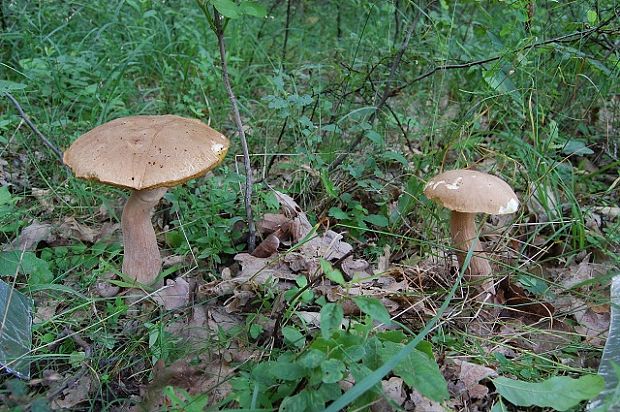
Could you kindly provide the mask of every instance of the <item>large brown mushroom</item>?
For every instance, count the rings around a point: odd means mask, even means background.
[[[153,284],[161,268],[161,258],[150,214],[168,188],[203,175],[221,163],[228,149],[229,141],[225,136],[199,121],[172,115],[156,116],[135,116],[116,119],[97,127],[78,138],[64,154],[64,161],[73,171],[77,177],[133,190],[124,208],[121,219],[124,248],[123,273],[143,284]]]
[[[475,221],[475,214],[480,213],[499,215],[514,213],[518,210],[519,202],[514,192],[508,184],[499,178],[486,173],[470,170],[451,170],[440,174],[431,179],[425,187],[424,194],[430,199],[451,210],[450,228],[453,244],[456,249],[459,262],[463,267],[466,254],[470,248],[474,250],[468,270],[463,277],[469,280],[482,280],[485,291],[494,295],[495,291],[490,277],[492,270],[488,260],[478,239]]]

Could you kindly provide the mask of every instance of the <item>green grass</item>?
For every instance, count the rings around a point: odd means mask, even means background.
[[[298,300],[274,283],[246,286],[251,296],[228,326],[207,315],[202,338],[190,343],[171,327],[193,316],[193,307],[220,308],[232,297],[204,295],[198,287],[193,305],[174,311],[159,310],[148,298],[136,305],[123,297],[99,298],[93,291],[98,278],[107,272],[121,272],[122,250],[119,233],[91,244],[60,228],[67,217],[94,229],[118,222],[127,192],[76,180],[23,123],[7,99],[0,100],[0,179],[11,200],[0,204],[1,243],[8,246],[33,220],[54,225],[55,240],[40,243],[33,255],[41,267],[1,277],[32,298],[37,312],[48,314],[33,325],[32,379],[42,379],[53,370],[62,382],[80,373],[93,378],[90,395],[75,408],[99,410],[140,404],[148,382],[155,398],[166,392],[169,410],[201,410],[204,401],[213,409],[318,410],[342,394],[334,376],[363,378],[385,363],[392,344],[403,347],[421,331],[440,307],[456,277],[450,269],[448,213],[423,197],[425,181],[443,169],[474,167],[502,177],[514,187],[523,206],[508,220],[479,219],[484,240],[498,248],[492,256],[499,274],[524,288],[528,300],[556,305],[562,298],[577,299],[604,312],[610,276],[620,268],[620,221],[591,211],[597,206],[618,206],[618,51],[611,46],[612,32],[585,34],[546,44],[540,42],[587,30],[613,15],[613,1],[538,3],[527,31],[527,2],[441,2],[423,5],[406,2],[345,2],[292,2],[285,61],[281,61],[287,2],[277,3],[267,18],[243,17],[228,21],[226,39],[231,80],[247,130],[255,179],[253,209],[259,218],[280,208],[271,188],[293,195],[321,233],[331,227],[354,247],[354,256],[375,266],[388,245],[394,270],[410,287],[389,295],[398,305],[399,333],[374,328],[379,312],[347,313],[351,328],[325,332],[303,318],[303,312],[319,312],[329,301],[313,283]],[[172,113],[201,119],[232,138],[230,154],[214,174],[169,191],[153,216],[163,254],[190,257],[165,272],[168,277],[185,276],[201,284],[221,281],[224,268],[235,268],[234,255],[245,250],[241,152],[222,79],[216,39],[195,2],[115,1],[3,2],[6,29],[0,33],[0,88],[6,84],[39,129],[62,149],[90,128],[123,115]],[[467,331],[473,298],[458,290],[447,311],[416,352],[417,367],[428,367],[428,379],[440,379],[434,368],[460,357],[496,369],[500,375],[535,382],[557,375],[579,376],[595,372],[602,345],[573,329],[578,323],[572,312],[553,315],[570,330],[561,332],[536,322],[514,323],[506,334],[483,337]],[[40,381],[27,387],[8,376],[0,378],[0,402],[8,411],[46,403],[53,385]],[[198,386],[203,397],[154,368],[158,361],[204,371],[222,363],[232,372],[225,383]],[[567,273],[587,256],[610,269],[581,287],[566,289],[557,273]],[[384,89],[406,28],[415,20],[413,36],[392,81],[396,89],[374,121],[369,117]],[[530,345],[543,335],[565,335],[562,343],[538,354]],[[340,166],[327,174],[326,169],[360,133],[364,138]],[[363,409],[383,397],[377,386],[354,402],[349,410]],[[439,70],[421,81],[414,79],[438,66],[478,61],[497,56],[489,63]],[[292,287],[299,291],[316,274],[303,272]],[[65,330],[71,330],[90,345],[90,355]],[[345,293],[332,303],[347,308],[352,298]],[[488,408],[500,398],[494,393],[481,401]],[[281,333],[269,335],[281,311]],[[221,400],[216,393],[229,384],[234,390]],[[289,370],[290,375],[270,373],[274,367]],[[619,29],[613,20],[606,29]],[[423,266],[433,256],[435,265]]]

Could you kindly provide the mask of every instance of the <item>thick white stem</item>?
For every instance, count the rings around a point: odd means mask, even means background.
[[[161,268],[161,258],[154,230],[151,221],[151,212],[166,192],[166,187],[146,190],[134,191],[128,200],[124,208],[121,220],[124,248],[124,256],[122,268],[123,273],[141,283],[148,285],[154,282],[158,275]]]
[[[492,269],[477,236],[475,221],[475,214],[471,213],[464,213],[453,211],[451,214],[451,233],[454,246],[457,250],[458,260],[462,268],[468,251],[473,247],[474,253],[470,261],[469,267],[464,276],[467,280],[482,281],[484,290],[494,295],[495,291],[491,277],[492,273]]]

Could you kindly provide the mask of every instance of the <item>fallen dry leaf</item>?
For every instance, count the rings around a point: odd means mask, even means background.
[[[394,410],[393,405],[387,400],[389,400],[395,403],[399,406],[403,405],[406,399],[406,396],[404,392],[402,379],[397,377],[393,377],[388,380],[383,380],[382,384],[384,396],[372,404],[370,408],[371,412],[388,412]]]
[[[115,296],[120,292],[120,287],[113,284],[109,281],[116,278],[116,275],[112,272],[106,272],[97,280],[94,286],[95,292],[100,296],[106,298]]]
[[[247,282],[252,282],[261,284],[266,282],[270,278],[279,278],[284,279],[293,280],[297,277],[291,271],[288,266],[276,258],[261,258],[253,256],[247,253],[240,253],[234,256],[234,260],[240,263],[242,268],[241,272],[235,277],[231,279],[232,283],[239,284]]]
[[[273,256],[277,251],[280,244],[280,240],[275,234],[271,234],[260,243],[252,253],[252,256],[262,258],[267,258]]]
[[[272,233],[284,225],[290,222],[291,219],[283,214],[276,214],[266,213],[261,220],[256,223],[257,230],[263,235],[267,235]]]
[[[167,310],[171,310],[186,306],[189,302],[190,294],[190,285],[183,277],[178,277],[174,280],[170,279],[166,279],[166,286],[153,294],[153,299]]]
[[[44,241],[50,243],[53,239],[52,230],[53,226],[48,223],[40,223],[35,220],[28,226],[22,229],[21,233],[19,235],[11,244],[10,248],[13,250],[35,250],[39,242]]]
[[[64,409],[70,409],[82,402],[91,398],[89,394],[92,384],[92,378],[87,372],[77,380],[74,384],[62,391],[61,397],[54,399],[51,403],[51,408],[55,410]]]
[[[59,228],[59,234],[62,238],[75,239],[88,243],[94,243],[98,240],[106,238],[110,236],[120,228],[120,225],[116,223],[107,222],[100,228],[93,228],[78,222],[74,217],[67,217]]]
[[[569,289],[581,283],[605,274],[613,267],[611,265],[598,263],[590,263],[590,253],[577,265],[574,265],[565,270],[560,271],[562,280],[561,283],[565,288]]]
[[[464,385],[465,390],[469,393],[470,398],[481,399],[485,397],[488,393],[488,388],[484,385],[480,384],[480,381],[486,378],[498,376],[497,372],[493,369],[480,365],[468,362],[468,361],[457,359],[453,359],[453,363],[457,365],[460,369],[458,378]]]
[[[408,401],[405,405],[405,410],[412,410],[415,412],[445,412],[446,410],[439,403],[429,399],[425,397],[415,390],[412,390],[410,394],[411,403],[414,405],[408,405],[409,403]]]
[[[347,275],[348,279],[352,279],[369,278],[371,275],[370,265],[367,261],[360,259],[355,260],[350,256],[342,261],[341,266],[342,271]]]

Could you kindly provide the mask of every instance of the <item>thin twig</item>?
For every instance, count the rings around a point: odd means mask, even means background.
[[[410,81],[395,90],[398,92],[405,88],[434,74],[439,71],[468,68],[484,64],[501,59],[502,55],[498,55],[491,57],[474,61],[458,64],[450,64],[438,66],[426,72]],[[551,39],[535,43],[529,46],[525,46],[521,48],[514,50],[513,53],[529,49],[533,49],[554,43],[560,43],[570,41],[574,41],[576,37],[584,38],[596,32],[613,20],[616,16],[613,16],[595,27],[587,30],[572,33],[564,35]]]
[[[78,334],[66,326],[61,333],[58,341],[58,345],[64,339],[70,337],[74,340],[74,342],[84,350],[84,355],[85,359],[79,370],[72,376],[67,379],[53,390],[46,395],[47,402],[51,402],[63,393],[67,389],[72,387],[85,375],[89,368],[87,360],[90,360],[92,353],[92,347],[82,338]],[[50,347],[51,350],[55,349],[55,345]],[[28,408],[32,407],[28,404]]]
[[[285,61],[286,57],[287,44],[288,42],[290,25],[291,7],[291,0],[287,0],[287,4],[286,17],[285,23],[284,38],[281,59],[281,64],[283,65]]]
[[[223,81],[229,97],[231,104],[235,121],[242,146],[246,178],[244,202],[248,224],[249,235],[248,240],[248,249],[250,253],[255,249],[256,243],[256,231],[251,204],[252,192],[252,183],[253,179],[248,146],[247,141],[238,107],[237,100],[231,86],[228,73],[226,58],[226,52],[224,36],[224,31],[222,23],[222,18],[214,7],[214,19],[215,30],[218,42],[221,60]]]
[[[413,21],[399,52],[395,57],[390,74],[390,78],[387,83],[382,97],[369,119],[369,123],[375,120],[378,112],[382,109],[389,97],[400,93],[403,89],[440,71],[456,69],[461,69],[481,65],[501,59],[502,55],[495,56],[479,60],[458,64],[449,64],[438,66],[426,72],[403,85],[398,87],[390,87],[391,81],[408,43],[413,25]],[[615,19],[615,14],[613,16],[605,20],[595,27],[585,30],[571,33],[547,40],[538,42],[531,45],[522,47],[513,51],[516,52],[541,47],[550,44],[574,41],[576,37],[583,38],[587,37],[597,32],[602,32],[601,29]],[[329,170],[332,171],[341,164],[344,160],[357,146],[364,138],[364,133],[359,133],[346,151],[342,152],[329,166]]]
[[[22,108],[19,103],[9,92],[5,92],[6,97],[11,101],[17,110],[20,116],[28,126],[42,141],[48,148],[54,152],[63,165],[63,155],[59,148],[49,140],[40,132],[27,115]]]

